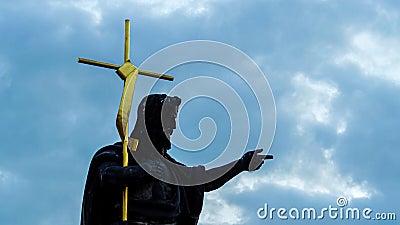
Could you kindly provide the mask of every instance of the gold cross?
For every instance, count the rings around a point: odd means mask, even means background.
[[[81,63],[97,66],[116,70],[116,72],[119,76],[124,82],[124,87],[121,99],[116,121],[116,125],[120,136],[123,141],[123,167],[128,166],[128,145],[132,146],[131,150],[135,151],[137,147],[138,143],[137,139],[130,140],[128,133],[129,125],[129,117],[136,80],[139,74],[152,77],[173,81],[174,77],[167,75],[141,70],[134,66],[130,61],[130,22],[127,18],[125,21],[125,31],[124,54],[124,63],[120,66],[113,64],[87,59],[82,58],[78,58],[78,62]],[[123,194],[122,221],[127,221],[127,213],[128,187],[125,187]]]

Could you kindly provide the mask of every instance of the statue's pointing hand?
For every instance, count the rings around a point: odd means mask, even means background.
[[[263,164],[265,159],[271,159],[274,157],[271,155],[263,155],[258,153],[260,153],[264,150],[262,149],[258,149],[256,150],[250,151],[245,153],[240,160],[243,166],[243,169],[246,171],[254,171],[259,169]]]

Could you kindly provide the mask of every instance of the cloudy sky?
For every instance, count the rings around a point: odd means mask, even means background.
[[[73,225],[79,223],[83,189],[90,159],[96,150],[102,146],[118,141],[115,120],[123,83],[112,71],[78,64],[77,57],[84,57],[120,64],[123,52],[123,20],[129,18],[132,22],[132,60],[137,66],[161,49],[180,42],[194,40],[212,40],[228,44],[242,51],[254,60],[265,74],[275,98],[277,120],[275,136],[270,152],[276,158],[267,163],[257,172],[242,174],[217,191],[206,194],[200,224],[337,224],[343,221],[326,218],[318,221],[301,220],[259,219],[256,211],[267,203],[269,208],[294,208],[315,207],[317,211],[330,205],[337,207],[336,198],[345,197],[348,201],[348,207],[371,208],[374,213],[396,212],[400,217],[399,173],[400,167],[398,163],[400,139],[398,129],[400,122],[400,7],[393,1],[331,1],[327,0],[289,1],[270,0],[262,1],[189,1],[133,0],[29,1],[18,0],[0,2],[0,122],[0,225],[51,224]],[[215,139],[205,150],[193,153],[181,152],[177,147],[171,152],[187,164],[204,163],[215,149],[223,149],[229,139],[232,126],[228,116],[236,109],[227,110],[206,98],[199,98],[185,105],[180,114],[182,131],[187,137],[195,139],[201,136],[198,125],[202,117],[211,117],[217,127]],[[204,63],[197,63],[175,67],[168,72],[177,78],[173,83],[160,82],[155,90],[168,92],[181,82],[190,78],[207,75],[223,78],[239,93],[249,111],[253,110],[256,93],[269,90],[266,86],[254,91],[236,81],[235,74],[223,67]],[[249,113],[250,133],[246,149],[254,148],[259,131],[260,116]],[[370,224],[394,224],[394,221],[370,220]],[[345,221],[346,224],[366,224],[362,219]],[[138,84],[149,82],[144,78],[139,78]],[[145,95],[139,87],[135,95]]]

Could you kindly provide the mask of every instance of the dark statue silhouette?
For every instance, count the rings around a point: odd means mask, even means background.
[[[261,150],[247,152],[238,160],[223,166],[207,170],[203,166],[187,167],[173,159],[167,152],[171,147],[170,136],[176,127],[175,121],[181,100],[177,97],[171,97],[164,94],[153,94],[144,98],[139,105],[136,124],[130,137],[140,140],[136,151],[129,155],[128,167],[122,167],[122,143],[120,142],[104,147],[96,152],[91,162],[87,177],[82,206],[81,225],[117,225],[121,224],[134,225],[150,225],[154,224],[181,225],[197,224],[203,205],[204,193],[215,190],[243,171],[250,171],[260,169],[264,159],[273,157],[258,154]],[[125,186],[129,186],[128,199],[128,221],[121,221],[122,192]],[[179,183],[187,177],[193,185]],[[168,163],[179,165],[181,169],[169,168]],[[176,182],[169,182],[173,176]],[[154,150],[158,154],[149,154]]]

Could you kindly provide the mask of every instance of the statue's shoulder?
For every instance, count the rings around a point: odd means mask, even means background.
[[[173,163],[178,164],[176,165],[186,166],[186,165],[180,162],[179,162],[172,157],[168,154],[166,155],[166,159]]]
[[[122,144],[119,142],[116,143],[111,145],[104,146],[95,153],[93,157],[92,162],[101,163],[105,161],[118,161],[122,160]]]

